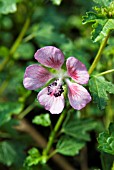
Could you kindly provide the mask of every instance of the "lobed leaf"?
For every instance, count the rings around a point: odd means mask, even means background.
[[[16,59],[23,59],[27,60],[28,59],[32,59],[34,55],[35,50],[33,45],[31,44],[33,43],[21,43],[17,49],[13,57]]]
[[[33,147],[35,148],[30,149],[28,152],[29,154],[26,158],[24,164],[26,166],[31,166],[36,165],[41,161],[41,157],[40,153],[37,148]]]
[[[58,142],[56,147],[56,151],[59,153],[63,154],[64,155],[73,156],[79,153],[80,149],[82,149],[84,147],[85,143],[78,140],[69,136],[65,135],[61,137]]]
[[[98,38],[100,40],[101,37],[99,36],[102,30],[102,25],[105,24],[106,21],[101,19],[97,20],[92,26],[93,30],[91,33],[91,40],[92,38],[93,42],[97,42]]]
[[[18,102],[12,102],[14,103],[10,102],[4,103],[5,102],[2,103],[1,101],[0,106],[0,126],[9,121],[10,120],[12,115],[14,114],[18,114],[22,111],[23,107],[23,104]]]
[[[101,1],[97,0],[94,0],[94,2],[96,2],[99,6],[100,7],[96,6],[94,9],[94,13],[93,11],[91,12],[87,12],[85,17],[84,15],[83,18],[82,23],[84,24],[92,22],[93,23],[92,26],[93,29],[91,33],[92,36],[91,37],[94,43],[95,42],[102,40],[105,36],[106,37],[109,32],[109,31],[114,29],[114,17],[113,10],[114,2],[110,0],[99,0]]]
[[[31,121],[34,123],[38,125],[41,125],[46,127],[50,125],[51,123],[50,116],[47,112],[47,114],[43,114],[33,117],[35,118]]]
[[[114,123],[110,123],[110,125],[108,131],[100,133],[98,139],[98,148],[99,150],[107,153],[110,154],[114,155]]]
[[[84,16],[83,17],[82,23],[85,24],[91,22],[95,22],[95,21],[97,18],[97,14],[94,12],[86,12],[86,15]]]
[[[95,42],[96,42],[102,39],[107,36],[108,32],[114,29],[114,19],[106,19],[108,20],[104,19],[106,20],[101,21],[103,20],[100,20],[97,22],[102,24],[97,24],[97,26],[100,25],[99,27],[96,28],[96,32],[95,29],[92,33],[93,33],[92,38],[94,41]],[[95,32],[94,34],[95,31],[97,35],[98,36],[94,37]],[[99,32],[99,33],[98,35],[98,30],[101,30]],[[100,29],[98,28],[100,27]]]
[[[17,0],[0,0],[0,13],[3,14],[13,13],[16,12],[17,8],[16,6]]]
[[[14,162],[16,155],[16,151],[15,153],[14,149],[11,144],[5,141],[3,142],[1,142],[0,145],[0,162],[7,165],[8,166],[9,166]]]
[[[58,33],[54,26],[48,23],[49,24],[42,23],[39,27],[38,29],[34,34],[35,39],[38,44],[40,43],[41,45],[46,46],[44,45],[49,45],[53,43],[58,44],[59,46],[59,44],[67,42],[68,40],[64,34],[62,34]]]
[[[114,155],[108,154],[104,152],[101,152],[101,155],[102,167],[103,170],[114,170],[113,167],[114,159]]]
[[[107,92],[114,94],[114,85],[110,82],[106,81],[103,77],[94,77],[90,79],[89,84],[89,88],[91,93],[93,97],[94,102],[97,103],[99,109],[101,109],[101,110],[105,108],[107,104],[108,97]]]
[[[80,140],[89,141],[90,139],[90,135],[89,137],[88,131],[92,130],[96,127],[97,123],[90,119],[82,119],[80,120],[75,119],[68,121],[62,128],[62,132],[70,136],[79,140],[80,138]]]
[[[14,141],[2,141],[4,142],[0,142],[0,162],[8,166],[11,166],[12,164],[16,166],[17,167],[22,166],[23,161],[25,157],[24,151],[23,151],[25,148],[25,146],[21,143]]]

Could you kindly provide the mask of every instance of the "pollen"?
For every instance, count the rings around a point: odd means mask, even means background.
[[[60,80],[56,80],[46,88],[48,88],[48,95],[52,95],[50,96],[54,95],[56,97],[61,96],[61,95],[64,91],[62,85],[59,81]]]

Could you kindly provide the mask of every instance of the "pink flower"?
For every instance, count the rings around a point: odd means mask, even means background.
[[[46,67],[54,69],[54,73],[49,72],[47,69],[39,65],[35,64],[28,66],[25,71],[23,83],[25,88],[29,89],[30,90],[34,90],[39,88],[43,86],[51,80],[53,80],[53,82],[49,85],[48,86],[43,88],[38,94],[37,98],[40,104],[44,106],[46,110],[48,110],[53,114],[58,114],[62,112],[65,104],[64,99],[64,95],[63,95],[65,87],[65,82],[68,86],[68,96],[70,104],[74,109],[79,110],[86,106],[86,104],[90,102],[91,101],[91,97],[87,90],[80,84],[87,84],[89,79],[89,75],[85,66],[85,65],[78,60],[74,57],[69,57],[66,62],[66,64],[67,72],[61,68],[64,62],[64,56],[62,52],[57,48],[52,46],[47,46],[45,47],[40,49],[36,52],[34,57],[38,62]],[[68,79],[70,78],[71,80]]]

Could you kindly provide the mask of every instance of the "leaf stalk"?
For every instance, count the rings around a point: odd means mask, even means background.
[[[29,26],[30,22],[30,18],[27,18],[21,31],[19,35],[12,46],[9,52],[9,54],[3,61],[0,65],[0,72],[4,69],[6,65],[9,61],[10,59],[13,55],[17,49],[21,42]]]
[[[67,114],[67,111],[63,111],[60,116],[53,130],[50,135],[47,146],[43,151],[43,155],[45,159],[46,162],[48,159],[48,154],[51,148],[55,138],[56,134],[58,131],[64,119],[66,114]]]
[[[98,51],[94,60],[88,72],[89,72],[90,76],[91,75],[98,63],[101,57],[103,50],[107,43],[110,33],[110,30],[107,34],[107,35],[102,41]]]
[[[114,69],[110,69],[112,70],[108,70],[103,72],[96,75],[94,76],[100,76],[114,72]]]

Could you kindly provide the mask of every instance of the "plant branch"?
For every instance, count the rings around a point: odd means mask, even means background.
[[[33,110],[33,109],[36,105],[36,103],[34,102],[30,105],[23,111],[18,115],[18,119],[23,119],[29,112]]]
[[[52,158],[57,152],[57,151],[52,149],[51,153],[49,154],[48,159]]]
[[[62,123],[67,112],[68,111],[63,111],[60,116],[52,132],[51,132],[47,146],[43,151],[43,155],[46,162],[48,159],[48,154],[51,148],[55,138],[56,134],[58,131]]]
[[[9,81],[8,80],[10,79],[5,79],[1,85],[0,88],[0,97],[5,90],[8,85]]]
[[[114,72],[114,69],[110,69],[112,70],[108,70],[98,74],[95,76],[100,76]]]
[[[88,72],[90,73],[88,74],[92,74],[92,72],[93,72],[101,57],[103,50],[107,43],[110,33],[110,30],[107,34],[107,35],[102,41],[100,47],[94,60]]]
[[[108,129],[110,122],[113,122],[114,121],[114,117],[113,106],[112,108],[113,104],[111,99],[110,101],[109,99],[108,104],[106,108],[106,112],[104,120],[105,125],[107,129]]]
[[[23,120],[20,120],[20,124],[17,126],[15,126],[15,130],[16,129],[20,131],[28,133],[38,145],[39,146],[42,148],[45,148],[47,144],[47,143],[44,137],[25,119],[21,119]],[[52,157],[52,159],[61,169],[66,170],[77,170],[77,169],[73,167],[73,166],[69,164],[70,163],[63,158],[65,157],[60,156],[62,155],[56,154]],[[52,154],[54,152],[53,150]]]
[[[6,65],[9,61],[10,59],[13,55],[20,44],[20,43],[22,40],[29,26],[30,22],[30,18],[27,18],[21,31],[19,35],[14,43],[11,48],[9,52],[8,58],[7,56],[0,65],[0,72],[4,69]]]

